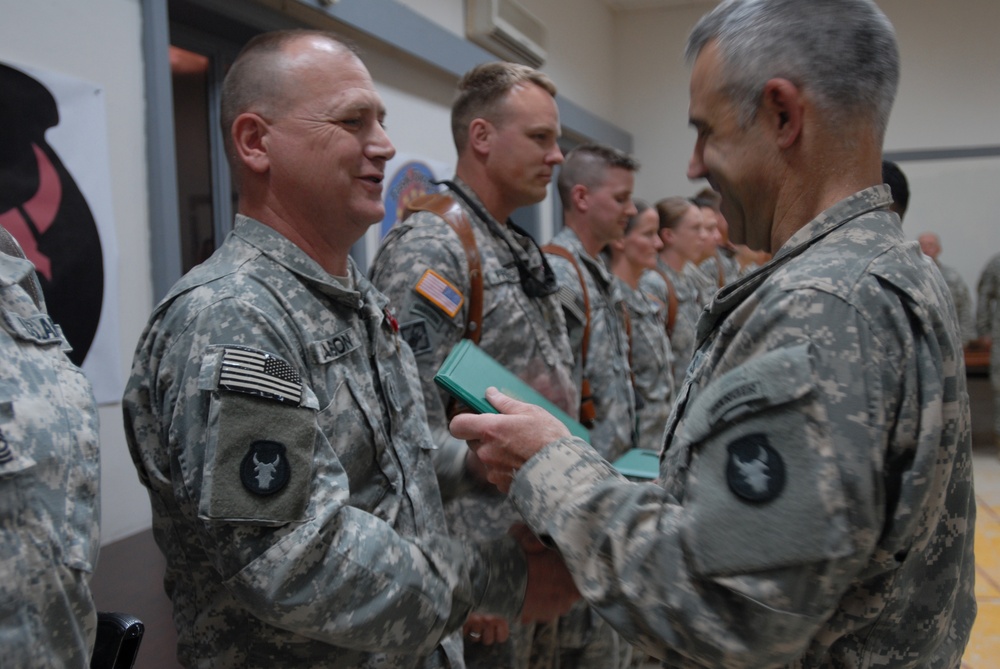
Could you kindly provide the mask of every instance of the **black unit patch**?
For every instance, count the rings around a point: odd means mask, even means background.
[[[12,460],[14,456],[2,430],[0,430],[0,465],[6,464]]]
[[[427,330],[427,325],[425,320],[415,320],[400,325],[400,333],[415,355],[419,355],[431,351],[432,349]]]
[[[766,503],[778,497],[784,489],[786,480],[785,465],[780,455],[769,443],[766,435],[758,433],[740,437],[728,445],[728,457],[726,475],[728,485],[733,492],[741,498],[754,503]]]
[[[240,472],[241,480],[245,488],[256,495],[267,496],[278,492],[286,486],[290,478],[291,468],[285,453],[286,449],[283,444],[271,441],[261,440],[252,443],[249,448],[241,463]]]

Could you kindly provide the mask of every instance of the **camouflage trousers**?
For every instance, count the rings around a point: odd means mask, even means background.
[[[559,664],[557,669],[626,669],[631,665],[632,647],[603,619],[584,602],[578,602],[569,613],[558,620]]]

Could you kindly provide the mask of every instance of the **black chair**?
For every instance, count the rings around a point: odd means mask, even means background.
[[[140,619],[125,613],[115,612],[99,612],[95,645],[90,665],[91,669],[133,669],[144,632],[144,626]]]

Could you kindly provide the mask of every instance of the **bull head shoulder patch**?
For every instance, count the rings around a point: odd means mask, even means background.
[[[241,482],[246,489],[255,495],[264,496],[272,495],[283,489],[287,484],[290,478],[291,468],[285,453],[286,449],[284,445],[275,441],[258,440],[251,444],[241,463],[240,472]]]
[[[786,477],[784,462],[777,450],[770,445],[766,435],[762,434],[749,434],[735,440],[728,445],[728,457],[726,475],[728,485],[732,492],[744,500],[758,504],[768,502],[778,497],[785,487]]]

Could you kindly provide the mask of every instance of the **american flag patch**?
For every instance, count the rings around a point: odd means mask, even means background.
[[[286,362],[280,358],[259,350],[241,347],[225,347],[223,357],[219,383],[220,387],[233,391],[246,393],[282,402],[299,403],[302,396],[302,384],[300,375]]]
[[[464,297],[456,287],[431,269],[427,269],[415,287],[415,291],[437,306],[452,318],[457,314],[463,302]]]

